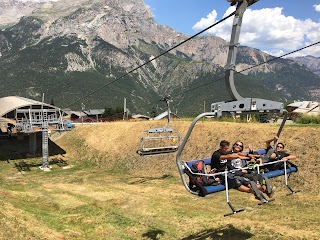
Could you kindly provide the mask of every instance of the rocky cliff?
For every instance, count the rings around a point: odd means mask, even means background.
[[[316,57],[308,55],[308,56],[301,57],[289,58],[299,63],[300,65],[305,66],[309,69],[314,73],[318,75],[320,75],[320,57]]]
[[[0,96],[17,95],[38,99],[45,93],[48,100],[53,99],[56,104],[63,107],[79,108],[79,101],[84,102],[90,107],[121,106],[123,97],[127,97],[129,109],[133,112],[146,112],[156,105],[161,97],[169,93],[174,97],[176,109],[185,114],[202,111],[202,101],[212,102],[229,100],[224,83],[224,68],[227,57],[228,43],[221,38],[210,36],[202,36],[191,40],[130,74],[126,73],[190,37],[179,33],[168,27],[157,24],[153,19],[149,9],[142,0],[80,0],[39,3],[10,0],[0,0],[0,24],[3,28],[0,32],[0,81],[3,88]],[[276,100],[305,99],[317,100],[319,88],[319,77],[312,73],[309,69],[290,60],[280,59],[269,64],[265,64],[237,75],[236,83],[241,96],[269,98]],[[243,70],[273,57],[259,50],[245,47],[240,47],[237,61],[237,71]],[[102,90],[93,93],[97,88]]]

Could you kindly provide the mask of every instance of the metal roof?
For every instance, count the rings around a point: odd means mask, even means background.
[[[317,109],[319,109],[319,102],[313,102],[309,101],[311,102],[304,102],[304,103],[292,112],[297,113],[305,113],[316,112],[314,113],[318,112]]]
[[[71,112],[67,112],[71,115],[73,114],[79,117],[85,117],[88,115],[81,111],[69,111]]]
[[[137,114],[136,115],[132,115],[132,118],[136,119],[140,118],[145,119],[150,119],[150,117],[145,115]]]
[[[296,101],[298,102],[293,102],[293,103],[286,105],[289,107],[299,107],[306,103],[309,103],[311,101]]]
[[[168,111],[166,111],[162,113],[150,120],[159,120],[163,118],[168,116]],[[170,116],[173,116],[179,118],[177,115],[172,112],[170,112]]]
[[[17,96],[10,96],[6,97],[0,98],[0,117],[1,117],[10,112],[16,109],[23,107],[35,105],[43,105],[51,108],[60,109],[56,107],[49,104],[44,103],[40,102],[30,99]]]
[[[99,115],[105,113],[105,109],[91,109],[83,111],[85,114],[90,115]]]

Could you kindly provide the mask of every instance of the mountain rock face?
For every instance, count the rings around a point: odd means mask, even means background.
[[[145,113],[156,107],[166,107],[159,100],[164,96],[170,94],[174,100],[173,104],[181,114],[194,114],[203,111],[203,101],[210,103],[229,100],[224,81],[224,68],[227,59],[228,43],[219,37],[205,36],[194,38],[165,54],[164,52],[190,37],[175,31],[168,27],[157,24],[153,19],[149,9],[142,0],[62,0],[43,3],[12,0],[0,0],[0,61],[0,82],[2,86],[1,96],[17,95],[40,100],[43,92],[48,103],[52,98],[58,106],[79,109],[81,101],[90,108],[121,106],[126,96],[129,110],[136,113]],[[280,59],[246,70],[248,68],[274,58],[259,50],[246,47],[239,47],[236,70],[243,73],[236,76],[236,83],[239,93],[245,97],[256,97],[282,101],[297,99],[319,100],[320,79],[305,66],[290,60]],[[164,54],[153,60],[160,54]]]
[[[318,75],[320,75],[320,57],[316,57],[308,55],[309,56],[299,57],[291,58],[289,59],[293,60],[303,66],[303,65],[307,67],[309,69],[314,73]]]
[[[1,0],[0,3],[0,27],[4,27],[7,25],[11,25],[19,22],[19,19],[24,16],[31,14],[38,6],[38,4],[34,2],[30,1],[7,0],[6,0]]]

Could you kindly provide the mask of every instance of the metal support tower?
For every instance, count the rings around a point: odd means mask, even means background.
[[[171,113],[170,106],[170,102],[171,102],[173,101],[170,95],[169,95],[165,97],[164,97],[163,101],[165,101],[167,106],[168,120],[166,128],[169,128],[170,126]]]
[[[18,131],[23,133],[30,134],[35,134],[41,132],[42,134],[42,164],[39,168],[45,171],[49,171],[51,167],[50,167],[48,159],[49,155],[49,147],[48,145],[49,141],[48,130],[64,131],[64,124],[62,116],[63,115],[61,109],[57,109],[47,108],[45,107],[33,109],[32,108],[28,109],[16,109],[16,116],[17,122],[16,127]],[[36,145],[36,141],[32,144]]]
[[[49,154],[48,141],[48,117],[47,112],[44,108],[42,115],[43,115],[42,118],[42,154],[43,154],[42,161],[42,167],[41,165],[40,169],[46,171],[50,170],[50,168],[48,158]]]

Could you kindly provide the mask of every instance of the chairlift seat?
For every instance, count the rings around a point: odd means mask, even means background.
[[[147,129],[147,133],[161,133],[165,132],[172,133],[173,131],[173,129],[169,128],[152,128],[148,130]]]
[[[178,150],[180,143],[181,136],[171,128],[166,127],[163,127],[159,128],[152,128],[145,131],[141,137],[140,145],[140,149],[136,152],[141,156],[154,155],[168,154],[176,152]]]
[[[178,147],[176,146],[171,146],[173,147],[150,148],[146,148],[138,150],[137,153],[142,156],[153,155],[158,155],[172,153],[177,151],[178,149]]]
[[[217,184],[219,185],[211,186],[203,186],[202,185],[203,189],[199,189],[199,196],[203,196],[214,193],[226,190],[225,186],[222,184]],[[269,171],[260,175],[264,176],[268,178],[272,178],[285,175],[285,171],[284,169],[282,170],[277,170]],[[210,165],[211,161],[211,158],[207,158],[199,160],[194,160],[186,162],[185,163],[189,168],[193,165],[192,164],[198,161],[204,161],[205,165]],[[298,171],[297,167],[293,166],[288,167],[288,165],[286,169],[287,174],[296,172]],[[262,154],[266,154],[266,150],[264,149],[260,149],[255,151],[262,155]],[[184,171],[190,178],[190,173],[188,169],[186,168],[185,167]],[[243,160],[243,167],[246,167],[246,162],[247,161]]]

